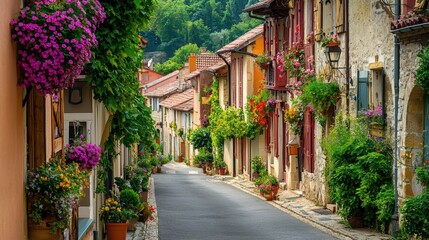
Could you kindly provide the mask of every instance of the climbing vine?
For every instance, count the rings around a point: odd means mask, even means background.
[[[145,151],[151,151],[155,149],[154,140],[156,133],[150,109],[145,104],[145,99],[139,92],[139,82],[136,76],[136,71],[140,66],[142,58],[142,52],[139,48],[139,33],[149,21],[150,16],[154,9],[155,1],[151,0],[113,1],[102,0],[101,3],[105,10],[106,19],[97,32],[96,36],[100,44],[94,51],[95,58],[86,69],[88,80],[93,84],[94,98],[102,102],[110,114],[110,133],[104,145],[104,153],[98,173],[97,192],[106,192],[104,182],[107,178],[107,173],[111,167],[113,159],[117,156],[115,142],[119,141],[127,147],[137,144],[141,144]]]

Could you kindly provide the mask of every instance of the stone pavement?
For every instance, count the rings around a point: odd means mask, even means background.
[[[155,188],[153,179],[151,176],[150,181],[150,188],[148,192],[148,204],[155,207],[155,211],[153,214],[154,219],[153,221],[149,221],[145,223],[141,222],[136,223],[135,228],[136,229],[134,232],[130,231],[127,234],[127,240],[158,240],[158,219],[156,202],[155,193]]]
[[[311,201],[303,197],[300,193],[287,190],[281,190],[280,188],[278,195],[277,200],[266,202],[296,217],[302,221],[307,223],[340,239],[366,240],[387,239],[391,239],[389,235],[377,233],[370,229],[352,229],[347,227],[343,224],[341,224],[342,218],[328,210],[316,205]],[[237,177],[235,178],[228,176],[222,176],[216,175],[214,178],[225,182],[241,189],[259,198],[264,199],[258,192],[253,182],[243,179]]]

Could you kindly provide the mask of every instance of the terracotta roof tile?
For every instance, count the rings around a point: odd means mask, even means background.
[[[173,72],[158,79],[149,83],[148,83],[143,86],[148,88],[157,84],[166,80],[175,76],[175,75],[179,75],[179,70],[177,70]]]
[[[243,8],[243,12],[249,12],[257,9],[264,8],[268,8],[273,1],[276,1],[274,0],[265,0],[258,2],[244,9]]]
[[[143,94],[144,96],[153,97],[160,97],[173,93],[179,89],[179,80],[176,80],[172,82],[159,87],[152,91],[149,91]]]
[[[192,110],[193,110],[193,106],[194,102],[193,98],[181,104],[177,105],[172,108],[175,110],[184,111],[186,112]]]
[[[193,88],[192,88],[185,90],[186,91],[180,93],[176,93],[170,96],[166,99],[160,102],[160,105],[168,108],[172,108],[177,106],[190,100],[193,99],[194,93],[194,92]]]
[[[217,54],[213,53],[203,53],[196,55],[196,65],[197,70],[205,69],[220,61],[222,61],[220,57]]]
[[[230,43],[226,45],[217,51],[217,53],[224,51],[237,49],[237,50],[242,48],[250,44],[255,41],[257,37],[263,34],[263,28],[264,30],[263,24],[261,24],[241,36]]]

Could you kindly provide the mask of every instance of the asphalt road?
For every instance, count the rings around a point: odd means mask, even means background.
[[[174,163],[163,169],[168,173],[153,175],[155,180],[155,191],[159,221],[159,240],[166,240],[194,239],[203,240],[227,240],[244,239],[248,240],[283,239],[335,239],[335,238],[293,217],[262,200],[225,183],[198,173],[195,168],[188,168],[180,164]]]

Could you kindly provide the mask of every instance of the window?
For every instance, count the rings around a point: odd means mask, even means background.
[[[159,105],[160,99],[158,98],[151,98],[151,103],[152,111],[159,111]]]
[[[383,117],[385,112],[384,105],[384,71],[383,67],[378,69],[373,69],[369,71],[358,71],[358,77],[357,96],[356,101],[357,99],[357,114],[363,111],[365,111],[371,108],[373,109],[377,106],[382,106],[382,111]]]

